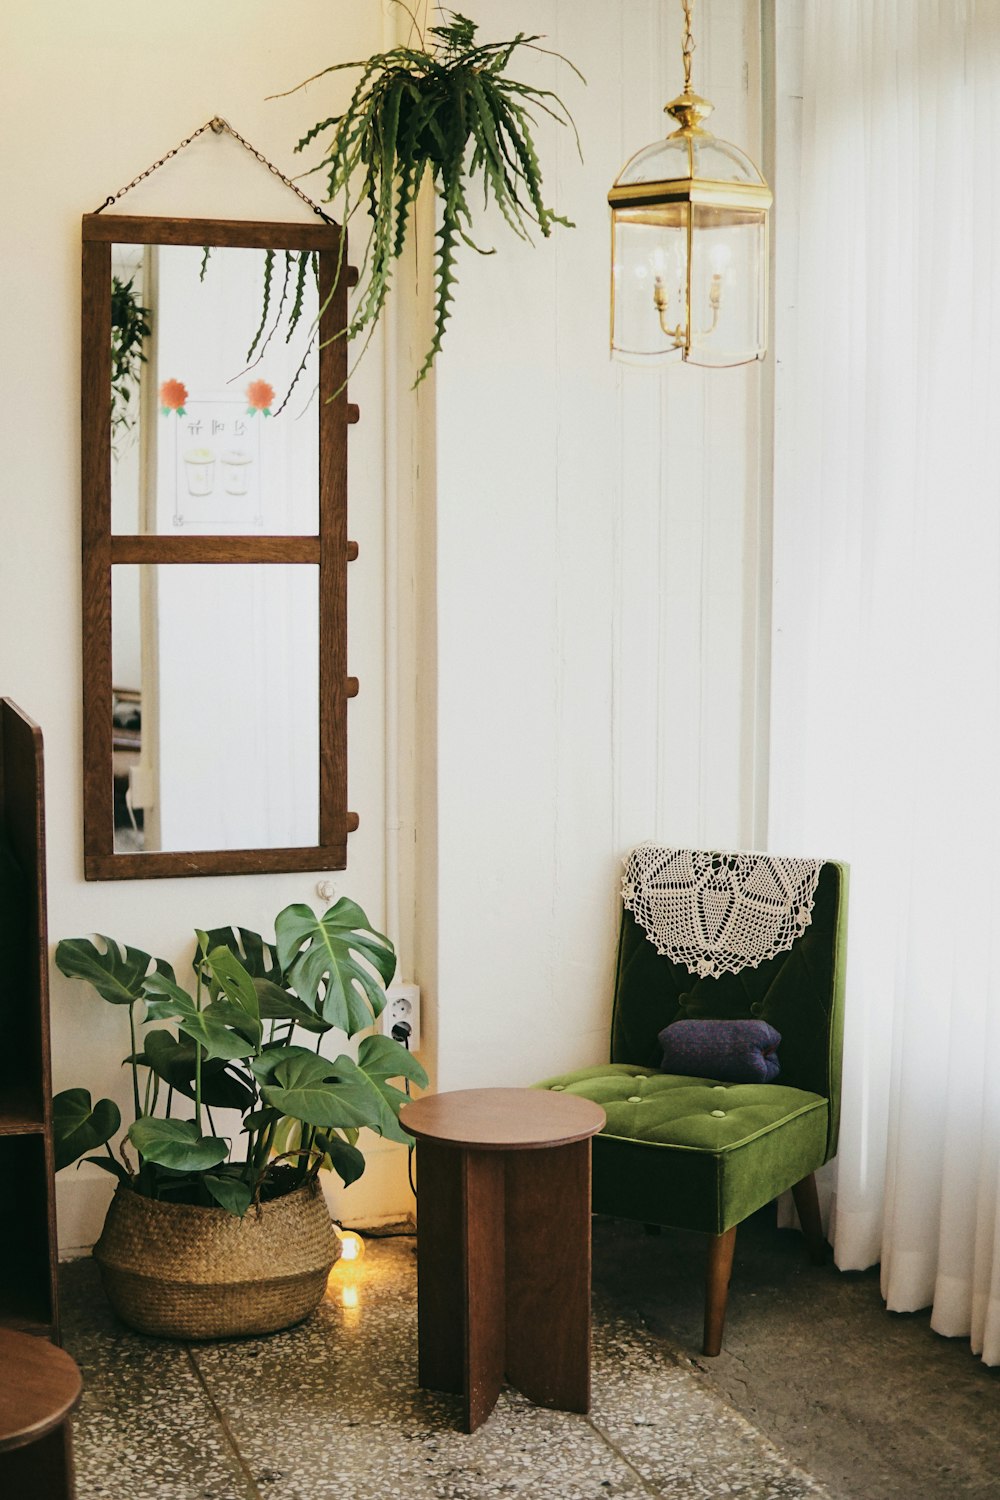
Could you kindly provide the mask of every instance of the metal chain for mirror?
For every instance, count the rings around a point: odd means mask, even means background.
[[[207,121],[115,194],[107,198],[94,212],[99,213],[112,206],[129,191],[153,173],[209,129],[216,135],[227,133],[231,136],[262,164],[326,223],[334,222],[301,188],[232,127],[224,118],[216,116]]]

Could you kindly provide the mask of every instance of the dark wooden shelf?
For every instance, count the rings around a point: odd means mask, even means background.
[[[44,1133],[45,1125],[40,1102],[32,1096],[32,1092],[25,1088],[6,1089],[0,1088],[0,1136],[36,1134]]]

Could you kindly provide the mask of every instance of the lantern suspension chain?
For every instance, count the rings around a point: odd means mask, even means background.
[[[684,69],[684,93],[689,95],[691,87],[692,60],[695,47],[692,31],[692,15],[694,0],[682,0],[684,14],[685,28],[682,46],[682,50]]]

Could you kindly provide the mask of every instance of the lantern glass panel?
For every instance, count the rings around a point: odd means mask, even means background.
[[[638,363],[661,362],[681,358],[682,350],[671,330],[686,326],[687,247],[689,207],[685,202],[651,207],[615,209],[614,220],[612,350],[619,356]]]
[[[688,361],[705,366],[731,366],[762,357],[766,346],[766,215],[762,210],[692,206],[691,333]]]
[[[764,180],[751,160],[735,146],[706,132],[702,135],[674,135],[655,142],[638,152],[628,161],[618,177],[616,185],[631,186],[641,183],[693,179],[760,186]]]
[[[693,175],[697,180],[758,185],[763,184],[763,179],[755,165],[745,154],[732,144],[711,135],[691,136]]]

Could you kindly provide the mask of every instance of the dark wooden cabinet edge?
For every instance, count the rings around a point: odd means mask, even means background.
[[[60,1343],[58,1291],[58,1250],[54,1176],[54,1151],[52,1131],[51,1050],[49,1015],[49,988],[44,777],[44,746],[41,728],[8,697],[0,698],[0,820],[30,884],[33,930],[30,937],[38,1016],[38,1076],[8,1099],[8,1124],[14,1127],[1,1132],[5,1140],[41,1136],[43,1147],[45,1212],[47,1247],[47,1281],[50,1318],[41,1319],[29,1314],[20,1319],[7,1300],[18,1288],[7,1288],[0,1311],[0,1324],[42,1334]],[[29,1111],[24,1110],[23,1097],[25,1087],[33,1100]]]

